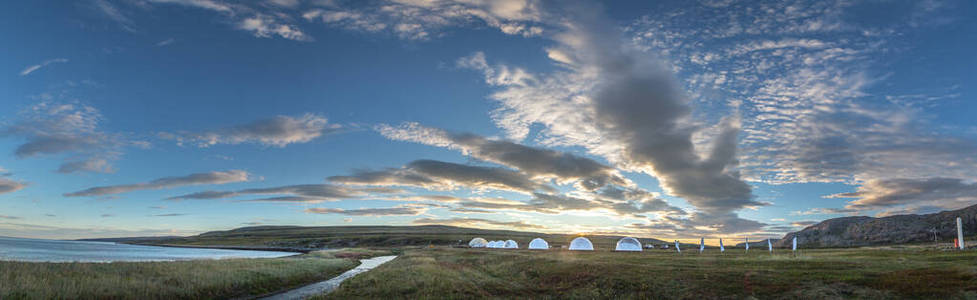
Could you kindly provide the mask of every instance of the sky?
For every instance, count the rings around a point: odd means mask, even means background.
[[[855,215],[882,216],[950,210],[977,204],[977,54],[977,1],[753,1],[731,0],[688,1],[386,0],[349,1],[335,0],[84,0],[80,1],[7,1],[0,5],[0,166],[0,236],[61,239],[123,236],[184,235],[256,225],[443,225],[575,234],[619,234],[666,239],[731,238],[777,238],[825,219]]]

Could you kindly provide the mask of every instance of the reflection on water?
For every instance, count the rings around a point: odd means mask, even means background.
[[[102,262],[125,261],[167,261],[201,259],[246,258],[266,258],[287,256],[297,254],[289,252],[237,250],[186,248],[162,247],[120,244],[107,242],[73,241],[29,239],[0,237],[0,260],[6,260],[40,262]]]

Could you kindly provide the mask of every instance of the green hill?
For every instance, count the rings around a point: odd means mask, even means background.
[[[183,246],[219,246],[244,248],[305,250],[328,248],[361,247],[389,247],[443,245],[466,245],[472,238],[481,237],[490,240],[515,240],[523,248],[534,238],[540,237],[548,241],[550,245],[557,248],[567,245],[576,235],[554,234],[505,230],[495,230],[468,228],[438,225],[425,225],[423,226],[327,226],[313,227],[291,226],[268,226],[246,227],[223,231],[208,232],[195,236],[147,241],[135,241],[135,243],[146,244]],[[588,237],[598,249],[613,249],[620,236],[589,235]],[[650,238],[638,238],[643,243],[663,244],[663,241]]]

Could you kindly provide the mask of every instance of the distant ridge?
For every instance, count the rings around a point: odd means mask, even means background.
[[[76,241],[83,241],[106,242],[124,243],[143,242],[147,242],[163,240],[167,240],[176,238],[180,238],[182,236],[150,236],[146,237],[130,237],[108,238],[96,238],[76,239]]]
[[[272,248],[305,251],[327,248],[358,247],[390,247],[440,245],[467,245],[468,241],[475,237],[480,237],[490,240],[514,240],[523,245],[528,244],[531,239],[540,237],[550,242],[550,246],[561,247],[579,235],[567,234],[551,234],[510,230],[496,230],[458,227],[441,225],[397,226],[380,226],[261,226],[245,227],[228,230],[207,232],[194,236],[184,237],[136,243],[177,246],[225,246],[248,247],[256,249]],[[599,247],[612,249],[621,236],[609,235],[586,235]],[[657,245],[666,243],[660,240],[649,238],[638,238],[643,244],[652,243]]]
[[[863,216],[844,217],[829,219],[805,228],[800,231],[786,234],[780,241],[775,242],[774,247],[789,247],[792,239],[796,236],[800,247],[848,247],[933,242],[935,232],[939,242],[949,242],[956,237],[956,218],[961,216],[964,230],[965,238],[972,238],[977,230],[977,204],[962,209],[919,215],[915,214],[890,216],[878,218]]]

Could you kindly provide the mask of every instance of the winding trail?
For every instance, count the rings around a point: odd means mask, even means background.
[[[360,273],[368,271],[382,264],[390,261],[398,256],[382,256],[360,260],[360,265],[333,278],[328,280],[308,285],[260,299],[262,300],[282,300],[305,299],[312,296],[324,294],[332,291],[338,287],[340,283]]]

